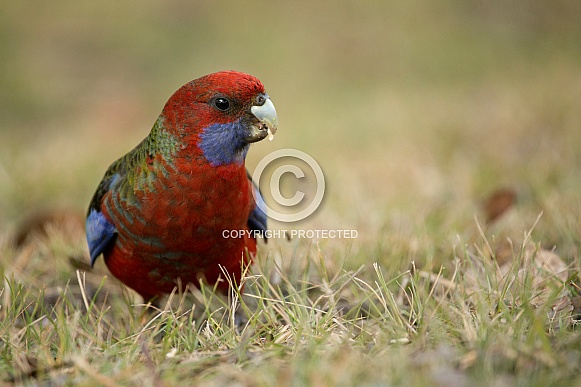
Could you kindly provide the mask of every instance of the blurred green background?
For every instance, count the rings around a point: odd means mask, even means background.
[[[479,200],[500,186],[516,189],[525,222],[532,222],[542,210],[547,221],[540,227],[549,242],[572,246],[578,241],[581,162],[581,2],[575,1],[358,1],[220,1],[101,1],[92,2],[62,1],[45,2],[15,1],[3,3],[0,21],[0,226],[9,227],[26,213],[40,208],[69,207],[83,211],[107,166],[146,136],[169,96],[184,83],[207,73],[232,68],[260,77],[277,108],[281,127],[274,141],[255,144],[248,157],[251,170],[264,155],[279,148],[298,148],[314,156],[325,170],[328,186],[324,208],[310,221],[320,228],[358,228],[361,238],[380,241],[385,235],[419,235],[418,230],[438,228],[451,237],[463,232],[479,212]]]

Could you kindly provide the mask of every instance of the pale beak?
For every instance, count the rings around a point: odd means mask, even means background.
[[[265,102],[261,105],[255,105],[251,107],[251,112],[258,120],[260,124],[251,126],[250,135],[247,139],[247,142],[256,142],[262,140],[268,135],[271,142],[277,130],[278,124],[276,109],[270,98],[266,98]]]

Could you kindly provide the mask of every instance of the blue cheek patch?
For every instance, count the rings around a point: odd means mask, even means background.
[[[95,261],[107,246],[107,245],[113,241],[115,232],[115,226],[106,220],[105,216],[100,212],[94,209],[92,209],[86,220],[86,235],[90,253],[91,263],[90,261],[92,267]]]
[[[241,165],[244,161],[250,145],[243,140],[246,136],[246,130],[239,120],[235,122],[223,124],[215,124],[205,128],[200,136],[199,148],[203,151],[204,156],[213,167],[222,165],[236,163]]]

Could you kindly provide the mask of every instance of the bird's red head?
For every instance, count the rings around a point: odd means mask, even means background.
[[[199,147],[212,165],[219,165],[243,161],[249,144],[263,139],[269,134],[275,134],[277,127],[277,118],[275,109],[261,82],[251,75],[234,71],[223,71],[201,77],[188,83],[175,92],[165,105],[162,114],[166,130]]]
[[[265,92],[263,84],[255,77],[244,73],[233,71],[221,71],[201,77],[185,85],[184,88],[192,90],[196,95],[196,99],[203,101],[218,94],[222,94],[227,95],[240,101],[244,101],[249,102],[258,94]]]

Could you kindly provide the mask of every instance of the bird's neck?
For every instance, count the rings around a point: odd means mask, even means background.
[[[184,148],[183,141],[166,129],[164,125],[164,117],[160,116],[154,125],[148,137],[143,144],[145,148],[145,153],[151,157],[157,154],[161,154],[164,158],[169,159],[177,155],[182,148]]]
[[[141,153],[145,159],[160,156],[171,164],[179,159],[182,164],[191,163],[193,167],[208,165],[213,168],[217,168],[217,172],[227,179],[231,176],[240,174],[240,170],[245,171],[244,162],[250,145],[243,141],[244,131],[241,122],[236,122],[220,124],[214,124],[202,129],[201,133],[196,131],[181,131],[177,133],[167,121],[163,113],[155,123],[148,137],[142,144]]]

